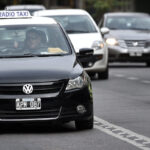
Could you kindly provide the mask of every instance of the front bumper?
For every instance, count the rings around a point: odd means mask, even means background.
[[[70,121],[83,119],[87,119],[93,116],[93,102],[92,97],[90,93],[89,89],[87,86],[79,90],[74,90],[66,92],[56,97],[50,97],[42,98],[42,94],[41,97],[40,96],[42,104],[41,110],[22,110],[20,111],[16,110],[15,105],[15,99],[0,99],[0,122],[15,122],[34,121]],[[76,109],[76,107],[79,105],[84,105],[86,109],[86,112],[83,114],[79,114]]]
[[[123,48],[119,46],[110,46],[108,47],[109,55],[109,62],[115,62],[113,61],[124,62],[150,62],[150,49],[146,48],[139,48],[138,46],[136,50],[136,47],[127,48]]]
[[[92,55],[86,55],[80,56],[82,55],[77,54],[77,56],[83,67],[85,71],[90,72],[102,72],[106,70],[107,69],[108,61],[108,51],[106,46],[103,50],[100,50],[100,52],[96,52]]]

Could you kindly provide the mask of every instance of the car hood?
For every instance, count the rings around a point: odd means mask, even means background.
[[[115,37],[116,39],[127,40],[149,40],[150,38],[150,31],[143,30],[145,31],[141,30],[110,30],[110,31],[109,35],[106,35],[106,39],[108,37]]]
[[[58,80],[64,79],[68,79],[71,77],[76,76],[77,73],[80,73],[78,72],[83,70],[82,69],[76,61],[76,57],[74,56],[66,55],[68,56],[58,56],[60,57],[55,56],[45,57],[17,58],[9,58],[5,59],[5,58],[0,59],[0,83],[17,83],[36,82],[44,82]]]
[[[98,41],[102,40],[102,38],[100,34],[101,33],[96,32],[98,33],[86,33],[82,34],[84,33],[80,34],[68,34],[74,47],[76,52],[79,52],[79,49],[84,48],[91,48],[94,41]]]

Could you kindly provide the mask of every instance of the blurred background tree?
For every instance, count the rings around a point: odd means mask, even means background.
[[[13,5],[18,4],[18,5],[23,4],[40,4],[44,5],[47,9],[62,8],[76,8],[85,9],[90,13],[97,23],[98,23],[104,13],[107,12],[119,11],[124,12],[124,11],[129,12],[143,12],[150,13],[150,0],[0,0],[0,7],[1,11],[5,6],[9,5]]]
[[[102,16],[105,12],[117,11],[117,9],[124,5],[126,5],[126,1],[112,0],[86,0],[85,2],[86,6],[86,10],[92,15],[96,22],[98,22]]]

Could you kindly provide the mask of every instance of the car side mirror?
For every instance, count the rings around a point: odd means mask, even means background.
[[[100,30],[102,34],[103,35],[107,34],[111,31],[106,27],[102,27]]]
[[[82,55],[93,55],[94,50],[91,48],[83,48],[79,50],[79,54]]]

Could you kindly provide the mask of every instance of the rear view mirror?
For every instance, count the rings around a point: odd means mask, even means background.
[[[107,34],[111,31],[107,28],[105,27],[101,28],[100,30],[102,34],[103,35]]]
[[[82,55],[93,55],[93,49],[91,48],[83,48],[79,50],[79,54]]]

